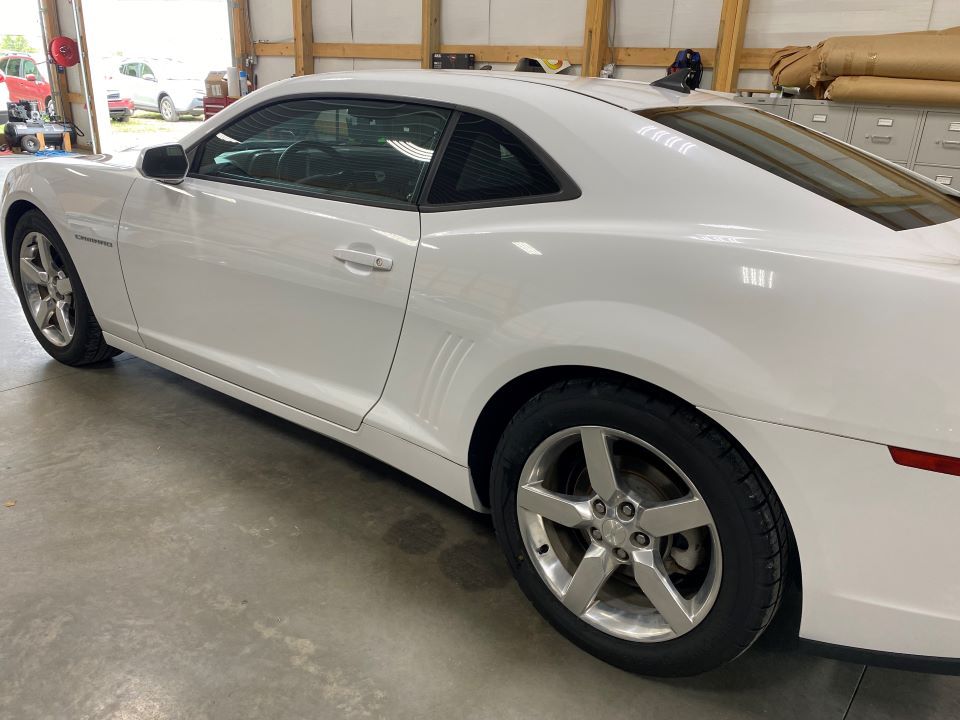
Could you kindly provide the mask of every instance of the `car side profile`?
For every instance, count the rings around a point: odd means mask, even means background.
[[[159,112],[165,121],[174,122],[183,114],[198,115],[202,113],[202,101],[204,94],[204,83],[184,63],[170,59],[148,58],[127,58],[120,61],[115,74],[108,78],[124,97],[132,99],[136,109]]]
[[[71,366],[98,363],[123,350],[377,457],[476,510],[489,511],[507,562],[529,601],[558,631],[585,650],[623,669],[654,675],[689,675],[716,668],[748,649],[773,619],[789,582],[803,588],[799,636],[820,651],[921,668],[957,670],[960,654],[960,575],[932,548],[949,547],[960,501],[960,384],[955,380],[960,346],[950,329],[959,292],[960,195],[848,145],[711,93],[678,91],[637,82],[512,73],[395,70],[306,76],[271,84],[238,101],[173,144],[134,152],[19,165],[6,176],[0,213],[6,263],[34,335],[52,357]]]
[[[54,112],[50,86],[39,70],[36,62],[30,55],[19,53],[8,53],[0,57],[0,84],[5,86],[6,94],[11,102],[26,100],[36,101],[40,107],[50,114]],[[4,105],[3,112],[7,111]]]

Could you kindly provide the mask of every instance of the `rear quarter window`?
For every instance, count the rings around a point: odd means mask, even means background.
[[[696,140],[703,142],[793,183],[893,230],[907,230],[951,221],[960,218],[960,197],[893,165],[889,164],[851,146],[773,115],[745,107],[676,107],[642,111],[640,115]]]

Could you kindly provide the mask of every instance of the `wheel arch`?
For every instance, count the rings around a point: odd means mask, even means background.
[[[14,252],[13,245],[13,237],[16,226],[20,219],[31,210],[43,211],[38,206],[28,200],[20,199],[13,202],[7,210],[3,220],[2,235],[4,243],[3,247],[8,269],[12,269]]]
[[[584,365],[558,365],[531,370],[512,379],[502,386],[489,398],[475,421],[468,448],[468,466],[477,496],[485,506],[489,506],[490,494],[490,470],[497,445],[505,427],[523,404],[548,387],[556,383],[578,379],[602,379],[621,386],[629,385],[660,394],[696,410],[696,406],[683,398],[661,386],[616,370]],[[790,521],[788,508],[784,507],[790,546],[789,572],[795,580],[798,588],[802,587],[802,571],[794,533]],[[765,475],[763,469],[746,447],[728,430],[708,416],[702,416],[715,427]]]

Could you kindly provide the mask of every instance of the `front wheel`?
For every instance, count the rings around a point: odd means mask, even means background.
[[[544,617],[575,644],[607,662],[635,673],[666,676],[690,675],[710,670],[740,655],[764,631],[780,603],[787,557],[786,522],[781,505],[765,477],[731,438],[693,408],[660,393],[593,380],[579,380],[554,385],[527,402],[509,424],[499,444],[493,464],[491,500],[495,528],[511,568],[525,594]]]
[[[179,114],[171,98],[165,95],[160,99],[159,106],[159,110],[163,120],[169,122],[175,122],[179,120]]]
[[[13,236],[13,279],[24,312],[35,336],[47,353],[60,362],[75,366],[97,363],[121,352],[106,344],[75,267],[60,236],[47,218],[38,211],[32,210],[23,215],[17,224]]]

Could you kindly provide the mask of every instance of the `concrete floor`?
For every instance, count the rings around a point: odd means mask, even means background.
[[[571,646],[543,622],[515,587],[495,542],[489,521],[374,460],[125,354],[96,369],[73,370],[45,356],[30,332],[6,276],[0,287],[0,720],[73,719],[500,718],[710,718],[924,719],[960,717],[960,679],[870,669],[796,653],[786,614],[746,656],[713,674],[683,681],[637,678],[607,666]]]

